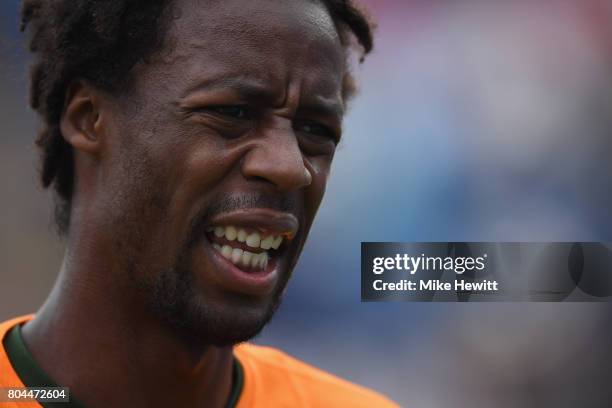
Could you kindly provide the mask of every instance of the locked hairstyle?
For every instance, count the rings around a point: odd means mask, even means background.
[[[21,16],[21,31],[29,31],[29,48],[35,57],[30,73],[30,106],[42,116],[43,124],[35,141],[41,154],[40,180],[44,188],[53,187],[55,194],[55,218],[59,235],[65,234],[68,229],[73,188],[74,167],[72,147],[62,138],[59,124],[63,109],[67,88],[74,79],[83,79],[108,92],[117,93],[129,84],[131,70],[139,62],[144,61],[162,47],[170,22],[169,13],[171,0],[23,0]],[[355,39],[362,49],[360,63],[373,47],[372,26],[365,14],[348,0],[319,0],[327,9],[335,24],[344,47],[348,50]],[[349,72],[345,77],[344,96],[348,97],[355,87]]]

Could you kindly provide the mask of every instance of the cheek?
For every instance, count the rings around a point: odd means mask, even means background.
[[[207,138],[187,145],[173,158],[174,166],[172,170],[173,176],[172,182],[176,203],[178,207],[192,206],[202,198],[211,196],[218,188],[222,187],[222,182],[230,173],[236,169],[242,153],[234,149],[228,149],[223,140],[216,138]]]

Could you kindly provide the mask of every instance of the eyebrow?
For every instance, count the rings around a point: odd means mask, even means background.
[[[250,77],[240,75],[236,76],[229,76],[225,75],[216,78],[212,78],[200,83],[195,86],[188,89],[183,96],[183,98],[195,92],[206,92],[225,89],[230,89],[245,97],[245,99],[265,101],[271,104],[278,102],[278,96],[271,90],[266,81]],[[301,100],[297,111],[300,112],[331,117],[337,120],[341,120],[344,114],[345,108],[343,101],[317,95],[309,95]]]
[[[273,99],[273,93],[269,88],[264,81],[244,76],[221,76],[216,78],[212,78],[197,84],[197,85],[188,89],[183,96],[184,97],[195,92],[211,91],[225,89],[230,89],[248,98],[263,98],[269,100]]]
[[[340,121],[344,114],[344,104],[341,102],[332,98],[326,98],[318,96],[309,98],[299,105],[298,111],[305,112],[316,115],[328,116]]]

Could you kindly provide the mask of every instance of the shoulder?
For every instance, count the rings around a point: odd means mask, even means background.
[[[31,319],[34,315],[28,315],[11,319],[0,323],[0,387],[22,387],[24,386],[22,382],[15,372],[7,355],[4,346],[4,339],[9,330],[18,324],[25,322]],[[29,407],[34,405],[24,404],[24,408]],[[5,407],[1,403],[0,406]],[[12,405],[8,404],[7,407]]]
[[[247,398],[253,397],[258,400],[257,396],[252,394],[261,393],[261,397],[275,405],[291,406],[299,404],[299,406],[339,406],[362,407],[397,407],[397,405],[385,397],[367,388],[355,384],[335,376],[292,357],[274,348],[246,344],[242,344],[234,348],[234,353],[243,366],[245,376],[243,392]]]

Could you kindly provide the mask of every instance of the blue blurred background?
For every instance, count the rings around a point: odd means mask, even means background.
[[[375,51],[356,72],[362,87],[346,121],[345,137],[336,156],[328,191],[280,312],[256,342],[274,345],[321,368],[379,390],[406,407],[595,407],[612,405],[608,382],[612,369],[612,314],[607,304],[474,304],[360,303],[360,241],[612,241],[612,2],[607,0],[411,1],[364,1],[378,25]],[[39,119],[27,108],[27,56],[18,27],[18,1],[0,2],[0,115],[2,134],[0,141],[0,260],[0,319],[35,311],[47,295],[59,268],[63,247],[52,232],[50,195],[37,187],[37,152],[33,143]]]

